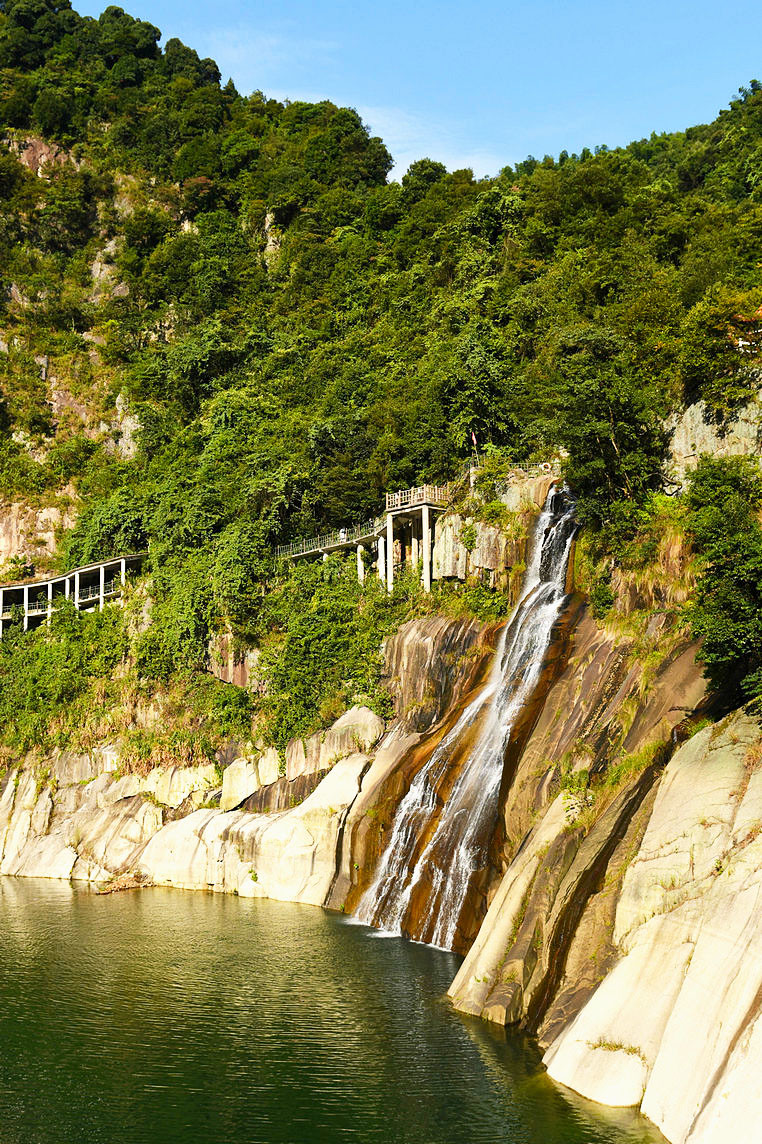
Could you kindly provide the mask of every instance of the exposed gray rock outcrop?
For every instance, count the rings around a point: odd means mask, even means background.
[[[699,401],[689,406],[678,416],[673,416],[667,424],[671,434],[669,470],[674,478],[681,486],[685,485],[688,472],[695,467],[702,453],[716,457],[726,457],[744,455],[759,455],[762,447],[762,400],[758,397],[739,409],[733,419],[721,425],[710,420],[704,401]]]

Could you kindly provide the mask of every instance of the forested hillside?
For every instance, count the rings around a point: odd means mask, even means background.
[[[296,535],[365,518],[377,511],[383,490],[452,476],[470,451],[471,435],[498,459],[533,460],[568,451],[566,469],[597,563],[646,561],[664,512],[665,417],[700,397],[719,423],[758,389],[762,293],[762,86],[752,81],[712,123],[615,149],[527,160],[487,181],[422,158],[398,182],[387,182],[392,157],[351,109],[241,95],[190,48],[111,6],[96,20],[79,17],[66,0],[0,0],[0,390],[0,496],[43,504],[67,498],[79,521],[61,540],[61,567],[149,547],[156,622],[140,634],[136,670],[141,680],[164,679],[203,663],[210,634],[229,625],[245,644],[288,633],[319,596],[328,635],[317,653],[301,632],[302,670],[327,678],[300,699],[302,726],[336,686],[348,645],[368,650],[411,602],[367,600],[338,568],[304,570],[273,591],[272,545]],[[758,690],[762,660],[762,536],[758,521],[762,486],[748,464],[703,469],[712,521],[696,496],[684,509],[704,574],[692,623],[707,639],[709,667],[736,697]],[[6,679],[28,656],[21,636],[4,647]],[[375,685],[360,665],[344,688]],[[27,704],[37,682],[6,702]],[[69,700],[45,692],[45,712]],[[43,732],[16,729],[18,741],[35,741]],[[232,702],[248,718],[248,698]]]

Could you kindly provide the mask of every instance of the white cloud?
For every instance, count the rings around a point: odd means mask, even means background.
[[[331,40],[303,37],[297,29],[281,31],[258,30],[246,24],[218,28],[204,28],[203,52],[216,60],[224,79],[230,74],[242,94],[261,89],[267,96],[281,100],[316,102],[328,99],[339,105],[354,106],[373,133],[381,137],[393,156],[395,164],[390,177],[399,180],[413,161],[425,157],[441,161],[450,171],[470,167],[477,178],[494,174],[513,159],[483,145],[464,146],[463,139],[468,137],[468,124],[449,124],[434,117],[393,106],[359,104],[346,88],[342,91],[335,82],[336,66],[340,60],[341,45]],[[322,71],[327,73],[325,90],[316,86],[314,80]],[[293,78],[287,87],[283,86],[286,75]]]
[[[311,68],[332,64],[339,49],[339,44],[329,40],[305,38],[300,36],[254,30],[247,25],[206,30],[204,48],[216,61],[223,76],[232,75],[237,87],[247,94],[254,90],[267,90],[270,84],[282,84],[284,73],[296,74],[306,65]]]
[[[430,118],[412,113],[400,108],[383,106],[357,106],[358,112],[374,134],[381,136],[394,158],[395,164],[390,178],[400,179],[412,161],[426,157],[442,162],[450,171],[470,167],[477,178],[496,175],[500,169],[512,161],[510,156],[479,146],[465,147],[454,128]]]

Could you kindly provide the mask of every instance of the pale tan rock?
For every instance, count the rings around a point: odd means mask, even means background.
[[[31,829],[31,811],[20,807],[14,814],[4,836],[2,860],[0,864],[0,874],[15,874],[19,857],[29,837]]]
[[[33,559],[52,554],[56,551],[56,536],[59,529],[72,527],[76,520],[76,511],[67,498],[66,506],[49,505],[41,508],[32,508],[21,501],[0,505],[0,565],[17,556],[26,556]]]
[[[467,578],[468,552],[462,540],[462,534],[465,523],[461,516],[455,513],[449,513],[436,521],[432,566],[432,579],[457,579],[463,581]]]
[[[93,282],[93,286],[90,296],[90,301],[96,304],[111,298],[123,298],[129,296],[129,286],[118,278],[118,272],[113,260],[118,252],[118,241],[114,238],[108,241],[103,249],[97,252],[91,267],[91,275]]]
[[[212,764],[202,766],[188,767],[177,766],[153,769],[141,784],[141,790],[153,795],[162,804],[169,807],[178,807],[194,791],[201,790],[208,791],[213,787],[217,779],[216,767]]]
[[[257,762],[247,758],[240,758],[235,760],[224,770],[220,810],[227,811],[239,805],[246,798],[257,790],[261,785]]]
[[[9,855],[6,867],[2,872],[16,876],[67,879],[71,878],[73,869],[78,859],[77,851],[66,843],[60,834],[55,833],[44,837],[32,837],[28,842],[12,859]]]
[[[762,1058],[762,1015],[752,1019],[731,1050],[720,1080],[693,1123],[690,1135],[691,1144],[715,1144],[729,1142],[733,1144],[755,1144],[759,1138],[758,1126],[762,1123],[762,1087],[759,1083],[759,1063]]]
[[[140,793],[144,781],[138,775],[128,774],[110,783],[105,790],[96,792],[97,804],[100,808],[108,807],[123,799],[132,797]]]
[[[758,1086],[749,1091],[737,1082],[759,1068],[760,1022],[762,987],[762,837],[756,828],[762,820],[762,783],[753,768],[761,730],[756,720],[741,712],[695,736],[673,756],[657,793],[653,812],[638,853],[626,874],[617,913],[614,937],[622,956],[572,1023],[549,1048],[545,1058],[550,1075],[594,1100],[608,1101],[613,1091],[632,1104],[641,1101],[641,1078],[634,1075],[625,1083],[615,1056],[598,1047],[601,1043],[634,1047],[647,1066],[640,1107],[673,1144],[720,1144],[757,1140]]]
[[[33,810],[30,824],[32,832],[41,836],[47,833],[48,828],[53,809],[53,802],[50,791],[46,788],[40,794]]]
[[[83,784],[96,778],[99,773],[98,757],[96,753],[84,754],[64,751],[54,753],[51,759],[51,770],[61,786],[67,786],[75,784]]]
[[[113,772],[117,770],[121,761],[121,752],[118,746],[114,744],[105,744],[95,748],[93,752],[99,772]]]
[[[325,904],[333,909],[344,911],[347,897],[355,884],[357,872],[364,848],[369,823],[368,812],[375,804],[379,792],[410,749],[420,741],[421,736],[412,732],[403,724],[398,721],[384,737],[362,775],[359,793],[348,808],[341,832],[341,846],[336,858],[336,875],[332,882]]]
[[[276,748],[272,747],[264,751],[258,759],[258,769],[261,785],[266,786],[277,781],[280,776],[280,759]]]
[[[526,477],[522,479],[512,480],[507,487],[499,493],[499,500],[512,512],[535,511],[544,507],[552,484],[558,479],[551,474],[544,474],[533,477]]]
[[[307,765],[306,750],[304,741],[300,739],[291,739],[286,746],[286,776],[290,781],[299,775],[307,773]]]
[[[328,730],[311,735],[306,741],[290,740],[286,752],[286,775],[291,780],[302,774],[313,774],[330,768],[335,762],[353,753],[369,751],[383,734],[385,722],[367,707],[354,706],[345,712]]]
[[[167,825],[148,842],[139,857],[139,869],[154,882],[186,888],[204,888],[237,893],[243,896],[266,896],[277,899],[322,904],[334,879],[337,841],[345,812],[359,791],[360,777],[369,763],[365,755],[356,754],[338,762],[315,791],[300,806],[280,814],[258,815],[237,811],[200,810]]]

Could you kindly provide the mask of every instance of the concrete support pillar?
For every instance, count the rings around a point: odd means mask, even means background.
[[[122,589],[124,588],[126,580],[126,561],[123,557],[120,562],[120,581]]]
[[[47,587],[47,623],[50,624],[52,616],[53,606],[52,602],[53,598],[53,582],[49,580]]]
[[[29,591],[28,586],[25,586],[23,590],[23,608],[24,612],[23,621],[23,630],[28,631],[29,616],[28,618],[29,598]]]
[[[385,548],[385,538],[383,534],[378,537],[377,544],[377,572],[379,579],[383,582],[385,581],[386,573]]]
[[[359,583],[363,583],[365,578],[365,571],[364,554],[365,550],[363,545],[359,544],[358,543],[356,552],[357,554],[357,575]]]
[[[393,515],[387,513],[386,530],[386,582],[388,592],[392,592],[394,580],[394,550],[393,527]]]
[[[74,575],[74,601],[75,607],[78,611],[80,608],[80,575],[78,571]]]
[[[105,599],[105,566],[101,564],[99,572],[99,611],[103,611]]]
[[[421,514],[422,532],[423,565],[423,584],[425,592],[430,592],[431,588],[431,558],[432,554],[430,520],[430,511],[428,505],[423,505]]]
[[[417,565],[421,558],[421,543],[416,531],[417,530],[414,521],[411,525],[411,562],[413,566]]]

